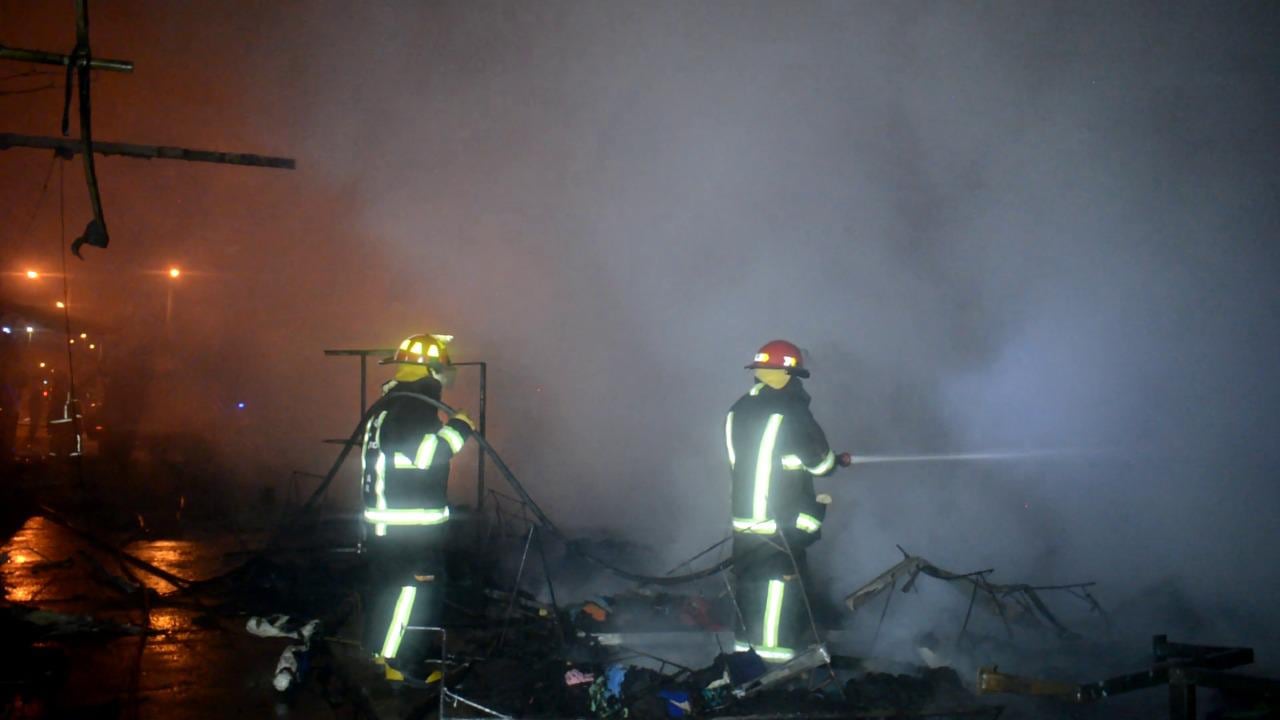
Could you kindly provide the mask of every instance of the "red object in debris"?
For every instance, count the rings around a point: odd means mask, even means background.
[[[680,620],[686,625],[714,631],[724,630],[723,626],[712,617],[711,604],[703,597],[688,597],[681,609]]]
[[[582,610],[597,622],[604,622],[608,616],[608,611],[599,605],[593,602],[589,602],[583,605]]]

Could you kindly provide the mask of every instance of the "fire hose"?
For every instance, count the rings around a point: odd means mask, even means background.
[[[731,558],[699,570],[679,575],[655,576],[630,571],[592,553],[565,534],[538,505],[487,439],[478,433],[473,433],[472,437],[480,448],[492,461],[522,502],[526,504],[541,526],[555,538],[565,543],[572,552],[629,581],[657,585],[677,585],[712,576],[732,566]],[[295,516],[275,536],[268,547],[273,547],[281,536],[314,507],[333,481],[368,421],[380,411],[389,396],[383,396],[368,409],[354,429],[324,479],[311,494]],[[429,396],[415,393],[397,392],[394,397],[415,399],[432,405],[451,418],[458,414],[458,410]]]
[[[704,568],[679,575],[656,576],[630,571],[592,553],[561,530],[536,502],[489,442],[480,433],[472,433],[473,437],[480,448],[492,461],[522,502],[526,504],[542,527],[567,546],[570,551],[624,579],[634,582],[657,585],[679,585],[715,575],[733,566],[733,559],[729,558]],[[326,475],[292,519],[281,526],[268,544],[264,554],[277,546],[279,539],[287,534],[303,516],[310,512],[334,480],[369,420],[383,408],[389,396],[384,396],[370,406],[353,430]],[[954,461],[975,460],[1015,460],[1064,454],[1065,452],[1009,452],[936,455],[879,455],[851,456],[848,452],[837,455],[838,465],[845,467],[861,464],[876,463]],[[417,393],[397,392],[394,397],[406,397],[430,404],[451,418],[455,417],[459,411],[437,399]]]

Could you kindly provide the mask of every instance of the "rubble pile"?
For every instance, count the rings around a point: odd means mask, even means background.
[[[951,668],[923,669],[920,675],[868,673],[849,679],[842,686],[829,683],[810,689],[810,677],[827,678],[823,652],[815,649],[809,656],[797,658],[799,670],[790,671],[769,666],[752,651],[721,654],[707,668],[666,673],[635,665],[574,663],[546,656],[530,662],[508,657],[473,662],[449,690],[502,715],[517,717],[594,717],[603,720],[662,720],[667,718],[761,716],[904,717],[997,716],[1000,707],[980,704]]]

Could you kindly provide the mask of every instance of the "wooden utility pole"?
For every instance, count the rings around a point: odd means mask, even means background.
[[[168,159],[290,169],[297,167],[294,159],[263,156],[241,153],[230,153],[122,143],[94,143],[92,136],[90,84],[89,70],[132,72],[133,62],[126,60],[95,58],[90,55],[88,0],[76,0],[76,44],[70,54],[62,55],[43,51],[0,46],[0,59],[60,66],[66,67],[66,85],[62,123],[62,135],[68,135],[73,77],[77,80],[80,134],[79,140],[9,134],[0,134],[0,150],[18,147],[49,149],[64,157],[82,154],[86,180],[94,215],[81,236],[72,242],[71,251],[80,258],[79,248],[85,244],[105,249],[110,242],[101,201],[94,162],[94,154],[119,155],[152,159]]]

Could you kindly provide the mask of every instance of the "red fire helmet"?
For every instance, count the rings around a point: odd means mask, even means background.
[[[771,341],[762,346],[756,354],[752,363],[746,366],[747,370],[763,368],[785,370],[794,376],[804,378],[809,377],[809,372],[804,366],[802,354],[800,348],[791,342],[779,339]]]

